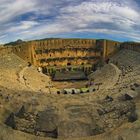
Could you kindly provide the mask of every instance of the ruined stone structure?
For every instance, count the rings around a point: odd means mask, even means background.
[[[2,56],[6,54],[11,53],[13,50],[13,48],[9,46],[7,47],[6,47],[2,45],[0,45],[0,55]]]
[[[120,45],[120,43],[118,42],[107,40],[84,39],[43,39],[45,40],[40,40],[25,42],[19,44],[13,47],[13,52],[25,60],[38,67],[41,67],[47,73],[53,73],[58,70],[58,71],[62,71],[66,69],[71,70],[81,70],[87,73],[91,71],[94,65],[96,65],[98,62],[111,56],[117,51]]]
[[[132,42],[125,42],[121,44],[121,48],[127,49],[135,51],[140,52],[140,43]]]

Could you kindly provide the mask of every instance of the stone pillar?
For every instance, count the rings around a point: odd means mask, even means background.
[[[30,43],[32,44],[29,44],[29,50],[31,57],[31,63],[36,66],[37,64],[35,56],[34,58],[35,54],[35,48],[34,43]]]
[[[102,45],[103,49],[103,59],[106,59],[107,51],[107,41],[105,40],[103,40],[103,47]]]

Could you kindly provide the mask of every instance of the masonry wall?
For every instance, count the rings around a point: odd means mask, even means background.
[[[126,42],[121,44],[121,48],[127,49],[135,51],[140,52],[140,43]]]
[[[121,43],[112,41],[106,40],[84,39],[46,39],[48,40],[32,41],[26,42],[21,44],[14,47],[13,48],[13,52],[25,60],[32,63],[33,65],[43,67],[51,67],[55,66],[60,67],[74,65],[92,65],[97,64],[99,60],[110,57],[112,55],[117,51],[117,46]]]
[[[119,50],[120,46],[120,42],[113,41],[109,40],[105,40],[106,44],[106,46],[104,50],[105,52],[105,58],[108,58],[112,56]],[[106,49],[106,50],[105,51],[105,49]]]
[[[32,52],[32,47],[30,42],[26,42],[28,43],[24,43],[17,45],[16,46],[12,48],[13,53],[14,53],[26,61],[29,62],[33,63]]]
[[[34,57],[36,60],[36,65],[43,66],[57,66],[76,65],[96,63],[97,60],[100,56],[101,55],[99,51],[97,52],[95,51],[96,45],[96,41],[94,40],[88,40],[74,39],[76,40],[68,39],[63,39],[65,40],[60,39],[58,40],[53,40],[45,41],[33,42],[34,50]]]
[[[11,53],[12,51],[12,47],[8,46],[10,47],[3,46],[0,46],[0,55],[3,56]]]

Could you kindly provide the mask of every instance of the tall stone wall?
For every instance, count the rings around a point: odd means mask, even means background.
[[[33,63],[32,53],[32,49],[31,51],[32,47],[30,42],[25,42],[27,43],[24,43],[17,45],[12,48],[13,53],[14,53],[23,59],[28,62]]]
[[[25,60],[32,63],[34,65],[40,67],[58,67],[73,66],[84,65],[82,66],[96,65],[101,59],[104,60],[104,59],[109,57],[114,54],[117,50],[120,44],[121,43],[108,40],[104,40],[86,39],[47,39],[43,40],[30,41],[22,43],[21,43],[13,47],[13,52]]]
[[[39,42],[35,42],[33,43],[34,49],[33,48],[34,53],[34,57],[36,60],[36,65],[45,66],[54,66],[59,65],[63,66],[68,65],[78,65],[91,63],[95,63],[98,57],[99,59],[100,55],[100,52],[95,52],[96,45],[96,41],[94,40],[90,40],[74,39],[76,40],[68,39],[60,39],[58,40],[50,40],[43,42],[44,41]]]
[[[112,56],[119,51],[120,47],[120,44],[122,43],[118,42],[109,40],[103,40],[103,59],[106,59]]]
[[[140,43],[129,42],[125,42],[121,44],[121,48],[127,49],[135,51],[140,52]]]

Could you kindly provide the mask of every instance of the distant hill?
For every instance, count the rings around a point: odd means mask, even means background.
[[[18,41],[10,42],[3,45],[6,46],[11,45],[14,46],[20,44],[24,42],[26,42],[20,39],[16,40]]]

